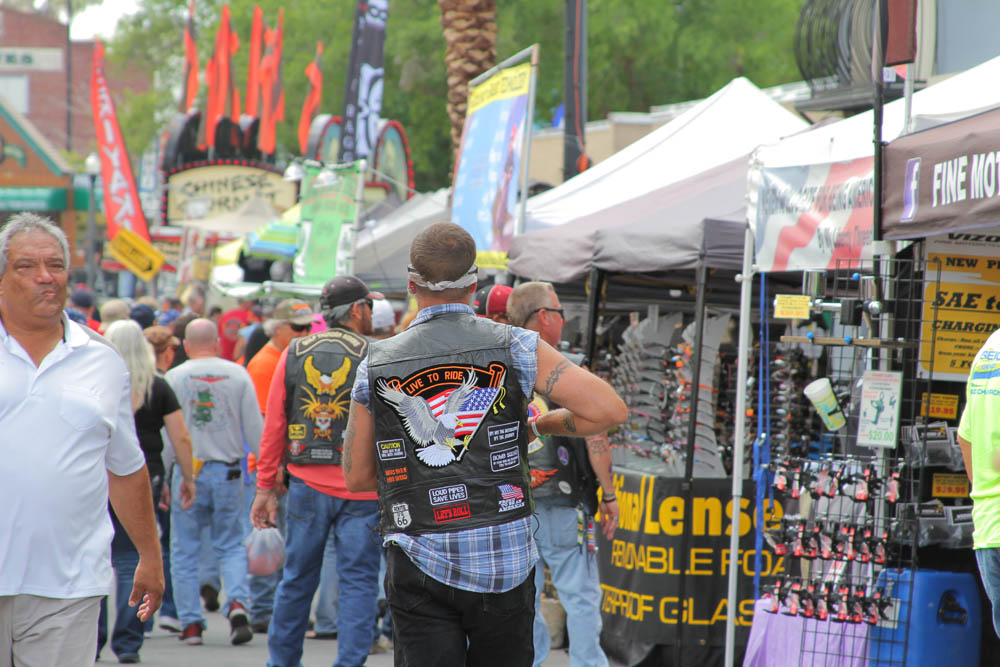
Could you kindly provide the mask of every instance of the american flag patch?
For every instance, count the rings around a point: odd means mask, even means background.
[[[510,484],[503,484],[498,486],[502,500],[523,499],[524,497],[523,491],[521,487]]]
[[[460,407],[457,415],[459,423],[455,431],[455,438],[463,437],[475,433],[486,414],[491,408],[501,390],[497,388],[476,388]],[[440,418],[449,396],[456,389],[448,389],[427,400],[429,406],[435,418]]]

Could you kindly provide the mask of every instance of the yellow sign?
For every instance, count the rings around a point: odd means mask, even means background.
[[[934,380],[966,381],[974,357],[988,336],[1000,326],[1000,236],[996,230],[988,229],[972,233],[956,232],[933,237],[926,241],[927,259],[924,290],[923,319],[917,368],[919,377],[925,378],[933,374]]]
[[[487,269],[494,269],[507,270],[508,254],[504,251],[487,251],[477,251],[477,264],[480,268]]]
[[[470,115],[479,109],[494,101],[515,97],[528,94],[530,81],[531,69],[530,62],[503,70],[481,84],[471,89],[469,93],[467,115]]]
[[[811,299],[808,295],[799,295],[779,294],[775,296],[774,304],[775,312],[774,317],[777,319],[809,319]]]
[[[114,258],[144,281],[150,280],[159,271],[166,258],[148,242],[140,236],[125,228],[120,228],[116,235],[111,241],[109,248]]]
[[[936,497],[955,498],[965,498],[969,496],[970,491],[969,480],[965,475],[957,474],[952,474],[934,473],[932,479],[932,496]]]
[[[957,412],[959,396],[951,394],[938,394],[934,393],[930,394],[929,407],[928,411],[927,393],[922,393],[920,404],[920,415],[925,417],[929,416],[933,418],[946,419],[954,419],[958,417]]]

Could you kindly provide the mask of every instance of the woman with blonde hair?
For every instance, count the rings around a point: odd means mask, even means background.
[[[193,502],[195,492],[192,463],[192,444],[176,395],[162,376],[157,373],[153,349],[137,322],[126,319],[113,322],[106,331],[106,337],[119,351],[130,373],[131,387],[131,401],[139,443],[145,455],[151,481],[154,501],[160,496],[165,474],[161,428],[166,427],[177,463],[181,468],[184,481],[180,490],[180,499],[185,510]],[[143,643],[144,625],[127,605],[138,556],[136,549],[112,512],[115,534],[112,544],[112,557],[117,583],[117,615],[111,637],[111,647],[121,663],[138,662],[138,652]],[[98,653],[106,640],[106,603],[102,601],[102,612],[99,624]],[[161,610],[160,627],[180,629],[179,622]],[[164,603],[170,592],[168,561],[164,560],[167,587]]]

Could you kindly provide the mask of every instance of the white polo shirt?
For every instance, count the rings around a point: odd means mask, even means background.
[[[19,343],[0,325],[0,595],[28,594],[56,598],[78,598],[109,594],[113,580],[109,548],[113,531],[107,507],[108,497],[107,470],[119,475],[133,474],[146,463],[138,443],[131,409],[129,376],[123,360],[110,345],[96,339],[63,315],[66,335],[37,367]]]

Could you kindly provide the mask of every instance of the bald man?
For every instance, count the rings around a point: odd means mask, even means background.
[[[185,329],[184,347],[189,359],[168,372],[165,377],[176,393],[192,438],[194,458],[204,462],[196,479],[197,499],[189,509],[183,510],[177,497],[172,500],[171,568],[175,601],[183,631],[180,639],[189,644],[201,644],[205,620],[201,612],[198,583],[198,567],[202,526],[209,526],[214,549],[219,556],[223,582],[228,598],[224,611],[230,622],[232,644],[242,644],[253,638],[247,611],[248,597],[247,559],[244,545],[244,487],[240,462],[244,455],[244,440],[258,456],[263,422],[250,376],[242,366],[218,357],[220,341],[217,327],[211,320],[199,318],[191,321]],[[179,471],[175,471],[174,496],[180,488]]]

